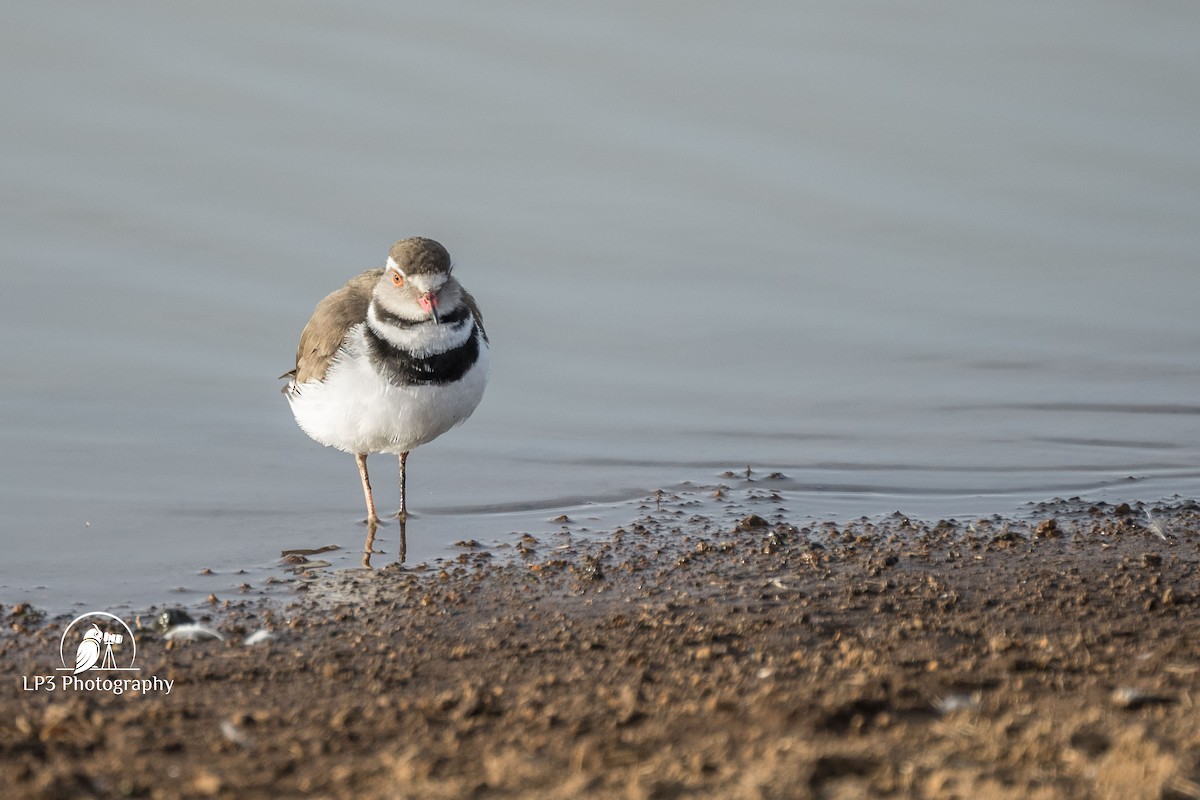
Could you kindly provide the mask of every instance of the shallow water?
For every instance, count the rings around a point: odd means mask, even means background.
[[[1194,494],[1200,472],[1200,263],[1200,58],[1197,7],[1013,3],[998,7],[821,3],[673,9],[590,5],[359,3],[326,4],[30,4],[9,10],[0,39],[0,259],[0,333],[9,344],[0,391],[0,601],[29,600],[54,610],[227,596],[244,581],[260,592],[284,548],[362,545],[361,499],[352,458],[314,445],[294,425],[274,377],[290,368],[297,336],[317,300],[357,270],[380,265],[393,239],[420,233],[443,241],[484,311],[493,343],[493,383],[474,418],[410,458],[410,561],[446,555],[455,539],[501,540],[515,531],[550,532],[562,511],[617,515],[654,488],[717,481],[728,468],[786,473],[785,504],[794,515],[982,514],[1056,496],[1132,499]],[[394,504],[394,459],[371,459],[381,503]],[[394,527],[381,530],[381,548],[394,548]]]

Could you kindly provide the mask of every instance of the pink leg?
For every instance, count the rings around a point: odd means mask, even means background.
[[[374,503],[366,465],[367,454],[361,453],[355,456],[363,488],[368,513],[367,522],[370,525],[377,525],[379,522]]]

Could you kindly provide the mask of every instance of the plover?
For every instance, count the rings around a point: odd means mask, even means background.
[[[436,241],[415,236],[393,244],[385,268],[364,271],[322,300],[301,334],[295,369],[283,375],[291,379],[284,390],[299,427],[317,442],[355,455],[367,507],[367,522],[373,530],[378,521],[367,469],[367,454],[386,453],[399,455],[401,503],[398,516],[403,525],[407,517],[405,470],[408,453],[463,422],[473,413],[482,398],[489,374],[489,343],[476,302],[451,273],[450,253]]]

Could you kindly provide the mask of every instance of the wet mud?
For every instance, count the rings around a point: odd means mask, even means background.
[[[767,488],[755,488],[711,513],[728,489],[698,488],[648,498],[636,522],[617,529],[583,533],[565,516],[559,534],[523,537],[511,548],[488,548],[464,538],[458,557],[424,568],[376,564],[372,570],[330,570],[313,554],[293,553],[289,567],[304,576],[286,598],[189,608],[192,624],[223,636],[167,636],[148,609],[137,632],[142,673],[173,681],[171,693],[23,692],[22,676],[46,672],[63,626],[26,607],[6,607],[1,645],[10,690],[0,693],[0,796],[80,797],[747,798],[1200,798],[1200,642],[1195,621],[1200,590],[1200,507],[1193,503],[1098,505],[1076,500],[1044,504],[1007,518],[916,520],[900,514],[846,523],[793,519]]]

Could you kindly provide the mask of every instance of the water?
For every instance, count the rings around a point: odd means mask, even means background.
[[[456,538],[503,543],[513,531],[554,532],[557,514],[617,520],[646,492],[684,482],[716,483],[727,469],[781,470],[788,511],[799,516],[876,514],[897,509],[935,516],[1003,511],[1058,495],[1132,499],[1195,494],[1200,468],[1200,263],[1200,52],[1195,5],[795,3],[671,5],[356,3],[22,4],[9,9],[0,36],[0,332],[6,345],[0,393],[0,602],[29,600],[53,610],[229,596],[242,581],[260,590],[286,547],[361,546],[361,499],[352,458],[317,446],[295,428],[275,377],[291,367],[296,338],[317,300],[357,270],[380,265],[393,239],[421,233],[444,242],[483,308],[493,343],[493,384],[473,419],[410,458],[410,559],[442,557]],[[395,504],[393,458],[371,459],[381,504]],[[394,552],[394,527],[381,530],[380,548]]]

